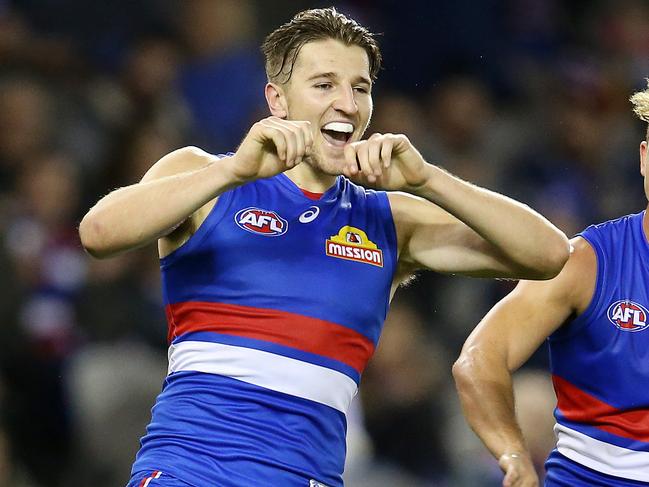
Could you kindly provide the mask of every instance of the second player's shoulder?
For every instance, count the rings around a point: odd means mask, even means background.
[[[590,243],[582,237],[578,236],[570,240],[571,249],[569,259],[559,274],[552,279],[544,281],[522,281],[517,288],[517,292],[525,293],[549,305],[554,302],[561,303],[571,308],[575,314],[580,314],[585,311],[592,299],[596,284],[597,272],[597,260],[595,252]]]
[[[603,250],[609,248],[614,249],[622,242],[630,238],[633,239],[635,234],[641,234],[642,222],[644,216],[644,212],[626,215],[618,218],[609,220],[591,225],[584,229],[579,235],[582,236],[592,244],[599,247]]]
[[[570,276],[571,280],[579,280],[580,277],[586,278],[595,277],[597,269],[597,260],[596,253],[591,243],[580,235],[570,240],[571,250],[569,259],[562,272]]]

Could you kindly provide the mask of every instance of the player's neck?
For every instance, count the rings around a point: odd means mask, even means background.
[[[284,173],[298,187],[313,193],[324,193],[334,184],[337,176],[326,174],[314,168],[306,162],[302,162],[302,163]]]

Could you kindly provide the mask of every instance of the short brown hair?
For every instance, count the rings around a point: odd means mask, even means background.
[[[305,10],[295,15],[293,19],[279,27],[268,35],[261,47],[265,60],[265,66],[268,79],[273,82],[284,83],[288,82],[291,77],[295,61],[302,47],[307,43],[319,40],[332,39],[338,40],[347,45],[356,45],[364,49],[368,55],[370,75],[374,81],[380,69],[382,58],[379,47],[374,35],[368,29],[330,7],[331,8]]]

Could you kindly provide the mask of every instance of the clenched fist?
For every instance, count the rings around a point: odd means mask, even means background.
[[[313,142],[310,122],[304,121],[288,121],[273,116],[262,120],[254,124],[236,152],[233,162],[232,171],[234,176],[242,181],[250,181],[270,177],[294,167],[310,154]]]
[[[345,145],[345,164],[343,172],[346,176],[364,185],[372,186],[386,190],[399,190],[409,192],[413,192],[426,183],[430,175],[431,165],[427,163],[405,135],[399,134],[381,134],[375,133],[369,139]]]

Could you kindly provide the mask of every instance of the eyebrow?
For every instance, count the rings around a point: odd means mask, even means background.
[[[319,78],[327,78],[333,80],[338,79],[338,75],[334,72],[327,72],[323,73],[319,73],[312,76],[307,81],[312,81]],[[372,84],[369,78],[362,76],[360,76],[356,79],[358,83],[363,83],[371,86]]]

